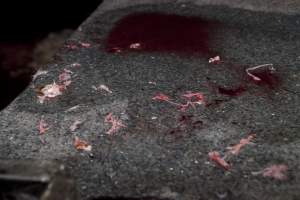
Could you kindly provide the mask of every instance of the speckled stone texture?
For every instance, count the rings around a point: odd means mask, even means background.
[[[61,49],[51,64],[42,67],[49,73],[39,77],[8,107],[0,113],[0,158],[11,159],[26,159],[57,160],[65,164],[71,175],[76,179],[82,199],[92,199],[103,196],[142,197],[154,197],[162,199],[183,200],[214,199],[255,199],[290,200],[300,198],[300,171],[299,100],[300,84],[299,80],[300,50],[300,16],[248,11],[220,6],[199,6],[191,4],[171,3],[173,4],[143,5],[113,10],[105,12],[100,7],[80,28],[67,43],[89,42],[91,47],[72,50],[65,48]],[[182,56],[172,53],[139,53],[111,54],[104,51],[106,38],[116,21],[133,12],[158,12],[199,17],[210,20],[216,20],[221,24],[212,37],[211,44],[224,62],[217,65],[208,64],[208,57]],[[248,89],[241,95],[233,97],[220,94],[210,87],[208,83],[228,87],[235,87],[245,72],[243,67],[259,65],[272,62],[281,81],[279,86],[272,90],[249,82],[246,83]],[[202,92],[208,101],[221,100],[218,104],[211,106],[198,105],[183,112],[169,103],[151,100],[159,92],[167,94],[176,102],[183,100],[179,97],[187,91]],[[58,80],[58,76],[65,68],[72,71],[72,83],[63,94],[42,104],[37,102],[37,93],[33,87],[43,86]],[[226,147],[239,143],[240,139],[247,137],[251,133],[257,134],[253,144],[245,146],[239,155],[229,158],[233,168],[226,172],[208,158],[208,152],[215,150],[224,155]],[[280,181],[255,173],[273,164],[284,164],[288,166],[287,180]],[[106,135],[111,125],[104,122],[106,115],[111,112],[126,125],[113,135]],[[92,152],[83,152],[75,150],[73,143],[75,135],[89,142],[92,146]],[[38,123],[42,116],[50,128],[42,137],[46,143],[41,142],[38,131]],[[112,90],[112,94],[94,91],[91,86],[104,84]],[[84,121],[74,133],[69,128],[76,119]],[[179,125],[182,118],[189,118],[187,124]],[[70,66],[79,62],[81,66]],[[78,105],[77,109],[67,110]]]

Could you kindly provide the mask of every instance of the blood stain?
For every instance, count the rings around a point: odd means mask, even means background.
[[[210,102],[211,103],[206,104],[206,107],[213,107],[211,106],[215,107],[218,106],[223,103],[229,100],[219,99],[215,99]]]
[[[220,94],[222,94],[230,96],[238,96],[242,94],[242,93],[246,91],[246,88],[244,86],[240,86],[236,88],[230,88],[218,87],[218,90]]]
[[[212,50],[209,45],[213,31],[218,23],[213,21],[209,21],[196,17],[192,17],[169,14],[153,13],[136,13],[126,16],[119,21],[118,21],[106,39],[106,51],[111,53],[132,52],[170,52],[187,55],[203,56],[208,57],[216,54]]]
[[[184,115],[180,116],[181,117],[177,120],[182,124],[186,124],[191,122],[193,117],[193,115]]]
[[[269,88],[270,89],[274,89],[278,87],[280,83],[280,79],[279,78],[273,71],[269,70],[263,70],[265,71],[253,72],[252,73],[254,76],[259,78],[261,80],[254,80],[254,79],[250,77],[252,82],[260,86],[264,86]]]

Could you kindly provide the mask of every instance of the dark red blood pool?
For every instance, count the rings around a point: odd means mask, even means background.
[[[168,52],[173,52],[183,54],[189,54],[205,56],[215,56],[210,47],[209,46],[212,33],[216,26],[216,22],[209,21],[196,17],[192,17],[155,13],[139,13],[126,16],[116,23],[114,27],[108,36],[106,42],[106,51],[112,53],[119,53],[125,51]]]
[[[236,96],[240,95],[247,90],[246,89],[244,86],[240,86],[236,88],[230,88],[218,87],[218,90],[220,94],[222,94],[230,96]]]
[[[254,72],[250,72],[255,76],[257,77],[261,80],[255,80],[251,77],[250,77],[252,81],[253,82],[258,85],[261,86],[265,86],[269,88],[270,89],[274,89],[278,87],[280,83],[280,79],[279,78],[273,71],[269,70],[263,70],[265,71]]]

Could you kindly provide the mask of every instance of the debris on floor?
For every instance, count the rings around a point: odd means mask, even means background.
[[[76,110],[81,107],[81,105],[78,105],[74,106],[66,110],[65,112],[71,112]]]
[[[249,72],[252,71],[262,68],[266,68],[272,72],[275,71],[275,67],[274,69],[273,64],[263,64],[261,65],[260,65],[248,68],[246,70],[247,75],[251,77],[254,81],[261,81],[261,78],[257,76],[256,77],[253,73]]]
[[[194,108],[197,106],[195,105],[200,105],[205,104],[204,97],[203,93],[197,92],[194,93],[189,91],[181,96],[187,102],[185,103],[177,103],[173,101],[166,95],[162,93],[158,93],[157,95],[152,98],[152,100],[155,100],[164,101],[170,104],[174,105],[180,109],[180,111],[186,111],[190,106]]]
[[[65,88],[71,84],[71,74],[73,74],[73,72],[67,69],[64,69],[64,73],[63,71],[59,76],[59,80],[65,87]]]
[[[245,140],[244,138],[240,140],[239,144],[234,145],[234,146],[228,147],[226,148],[230,151],[228,152],[234,155],[238,155],[243,147],[248,144],[254,144],[251,142],[255,136],[255,134],[250,134]]]
[[[32,79],[33,83],[39,76],[45,75],[49,72],[46,70],[39,70],[33,75]]]
[[[130,44],[129,48],[132,49],[138,49],[136,50],[141,49],[141,44],[139,43],[134,43]]]
[[[107,134],[111,135],[115,133],[120,129],[123,127],[126,127],[120,120],[113,116],[113,113],[109,113],[105,118],[104,122],[107,123],[111,123],[111,127],[107,132]]]
[[[73,145],[74,143],[74,147],[78,150],[82,150],[90,152],[92,150],[92,146],[90,145],[85,141],[81,139],[80,139],[76,136]]]
[[[64,85],[57,85],[55,81],[51,84],[49,84],[45,86],[38,91],[38,97],[39,103],[43,104],[45,100],[50,100],[48,99],[54,98],[60,95],[62,95],[62,91],[64,90]]]
[[[104,91],[111,94],[112,93],[113,93],[109,88],[108,86],[102,84],[97,87],[93,85],[92,88],[96,91]]]
[[[216,56],[212,58],[209,58],[209,63],[215,64],[219,64],[221,61],[220,56]]]
[[[73,123],[70,127],[70,131],[73,132],[77,129],[79,128],[79,127],[82,123],[82,121],[80,120],[75,120],[75,122],[73,122]]]
[[[231,168],[230,164],[225,161],[221,156],[219,152],[215,151],[210,152],[208,154],[210,159],[220,166],[226,170],[229,170]]]
[[[65,48],[72,50],[76,50],[80,48],[90,48],[91,46],[91,44],[87,42],[80,42],[82,41],[78,42],[77,44],[74,42],[69,42],[69,43],[65,45]]]
[[[269,166],[262,170],[257,172],[252,172],[252,175],[257,175],[262,174],[263,177],[270,177],[279,180],[286,180],[288,178],[286,172],[287,174],[288,168],[288,166],[284,164],[276,164]]]
[[[229,170],[229,165],[226,160],[230,160],[231,156],[237,156],[245,145],[252,144],[252,142],[251,142],[255,136],[255,134],[251,134],[245,139],[246,138],[241,139],[239,143],[237,144],[226,148],[227,150],[224,154],[224,155],[225,156],[221,157],[219,152],[215,151],[209,152],[209,158],[225,169],[228,170]]]
[[[39,126],[38,127],[40,136],[41,135],[42,135],[46,133],[46,131],[50,130],[49,129],[49,126],[45,121],[43,118],[44,117],[42,117],[39,122]]]
[[[57,84],[54,80],[52,84],[49,84],[39,89],[37,89],[39,103],[43,104],[45,101],[56,97],[62,95],[64,90],[68,89],[67,88],[71,83],[71,74],[73,74],[73,72],[72,71],[68,69],[64,69],[63,71],[58,77],[60,84]]]

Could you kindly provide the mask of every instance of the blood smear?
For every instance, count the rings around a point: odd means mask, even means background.
[[[265,86],[269,88],[269,89],[273,89],[277,88],[280,84],[280,80],[278,76],[273,72],[270,70],[263,70],[265,71],[253,72],[252,73],[252,74],[260,79],[261,80],[255,80],[251,78],[251,81],[260,86]]]
[[[118,21],[106,40],[106,51],[112,53],[120,53],[124,51],[130,52],[135,52],[139,51],[146,52],[173,52],[181,54],[189,54],[208,57],[217,54],[213,53],[209,45],[212,34],[212,30],[216,28],[216,22],[209,21],[196,17],[191,17],[176,15],[172,15],[156,13],[138,13],[129,15]],[[139,48],[132,48],[137,47]]]
[[[244,86],[240,86],[236,88],[232,88],[228,89],[230,88],[218,87],[218,90],[221,95],[222,94],[230,96],[238,96],[242,94],[242,93],[246,91],[246,88]]]

